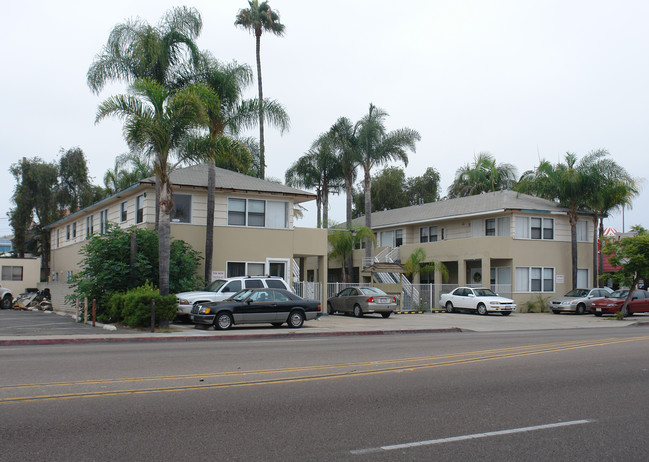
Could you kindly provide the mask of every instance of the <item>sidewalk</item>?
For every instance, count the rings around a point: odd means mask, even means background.
[[[70,316],[39,312],[14,312],[3,309],[0,313],[0,346],[17,345],[114,342],[198,341],[272,338],[291,338],[311,336],[362,335],[388,335],[414,333],[444,333],[517,331],[640,326],[649,326],[649,315],[639,315],[620,321],[612,317],[595,317],[591,315],[555,315],[548,313],[515,313],[507,317],[496,314],[485,316],[461,313],[394,314],[388,319],[372,316],[357,318],[340,315],[330,316],[324,315],[318,320],[306,322],[301,329],[291,329],[285,326],[278,328],[267,325],[256,325],[236,326],[227,331],[216,331],[212,328],[206,329],[188,324],[171,324],[169,331],[152,333],[147,331],[119,328],[99,324],[95,327],[76,323]],[[20,325],[8,326],[11,321]]]

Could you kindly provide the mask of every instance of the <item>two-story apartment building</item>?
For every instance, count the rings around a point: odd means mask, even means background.
[[[441,273],[416,275],[414,283],[431,283],[435,285],[435,293],[430,300],[437,301],[441,292],[460,285],[477,285],[491,287],[500,293],[512,297],[519,305],[537,296],[548,297],[565,293],[572,288],[572,277],[570,227],[566,209],[560,208],[554,202],[507,190],[372,213],[372,227],[378,242],[373,254],[378,261],[405,261],[418,246],[425,251],[428,261],[436,260],[444,263],[449,273],[449,281],[442,281]],[[578,287],[591,287],[593,278],[592,257],[593,248],[592,216],[585,213],[579,220],[577,227],[578,251]],[[364,250],[356,250],[354,256],[355,271],[359,271],[361,282],[370,282],[370,274],[362,272],[371,262],[363,261]],[[329,264],[330,278],[335,279],[341,262],[332,260]],[[360,225],[364,224],[364,217],[355,221]]]
[[[221,277],[267,274],[284,277],[289,283],[305,279],[305,269],[299,267],[299,262],[307,257],[316,262],[312,279],[326,287],[327,263],[327,230],[295,227],[293,210],[296,204],[315,199],[314,194],[257,178],[217,168],[214,219],[213,275]],[[155,178],[148,178],[99,202],[66,217],[49,226],[51,234],[51,265],[49,281],[55,306],[62,303],[63,298],[69,291],[66,282],[69,276],[79,271],[80,251],[89,236],[95,233],[103,233],[109,221],[125,229],[133,226],[154,228],[156,211]],[[173,185],[174,205],[171,228],[172,239],[182,239],[204,255],[207,214],[207,182],[208,170],[205,164],[174,170],[170,176]],[[199,275],[205,273],[202,266]]]

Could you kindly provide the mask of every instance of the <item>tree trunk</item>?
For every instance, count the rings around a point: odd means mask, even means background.
[[[577,235],[576,231],[577,219],[577,215],[576,211],[569,212],[569,216],[571,240],[571,254],[572,276],[572,289],[578,288],[577,287],[578,261],[577,242]]]
[[[214,160],[210,159],[208,165],[208,186],[207,207],[205,253],[205,271],[204,273],[206,285],[211,282],[212,265],[213,249],[214,229],[215,187],[215,169]]]
[[[365,225],[368,229],[372,230],[371,223],[371,183],[370,168],[369,164],[364,166],[364,182],[365,204]],[[372,242],[368,236],[365,241],[365,255],[367,259],[370,259],[372,255],[372,250],[371,246]]]
[[[169,295],[170,245],[170,225],[171,221],[170,217],[173,206],[173,199],[171,187],[168,177],[160,178],[160,210],[158,234],[159,238],[159,292],[161,296],[165,296]]]
[[[322,195],[322,206],[323,228],[328,228],[328,188],[327,181],[326,179],[323,186]]]
[[[599,215],[595,213],[593,217],[593,264],[593,287],[600,287],[599,278],[598,255],[598,228],[597,230],[599,220],[598,216]]]
[[[352,192],[353,174],[349,174],[345,176],[346,205],[346,229],[351,232],[352,226],[352,207],[353,199]],[[346,277],[345,282],[350,282],[353,278],[353,248],[351,252],[346,258],[343,264],[347,266]]]
[[[599,234],[598,232],[599,242],[603,244],[604,229],[603,224],[603,218],[602,216],[599,220]],[[602,275],[603,274],[604,262],[604,256],[600,248],[599,253],[599,271]]]
[[[264,117],[263,112],[263,100],[262,77],[261,70],[260,45],[261,31],[256,31],[256,55],[257,65],[258,83],[259,105],[259,126],[260,134],[259,138],[260,152],[260,168],[259,177],[263,179],[265,178],[265,156],[264,133],[264,126],[263,121]]]
[[[131,288],[135,287],[135,283],[137,276],[136,262],[137,260],[137,235],[135,231],[131,231],[130,242],[130,286]]]

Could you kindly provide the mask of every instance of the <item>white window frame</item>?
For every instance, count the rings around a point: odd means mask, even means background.
[[[515,216],[515,237],[518,239],[541,240],[555,240],[556,233],[555,224],[555,219],[553,218],[538,216]],[[540,229],[540,238],[533,237],[532,232],[533,229]],[[545,229],[552,229],[552,238],[545,238]],[[531,226],[534,220],[540,220],[540,228]],[[551,227],[549,228],[545,226],[547,222],[551,223]]]
[[[590,241],[589,230],[589,220],[578,220],[576,227],[577,242],[586,242]]]
[[[228,197],[227,225],[231,226],[257,228],[278,229],[289,229],[289,201],[282,201],[235,197]],[[243,210],[234,210],[232,206],[236,202],[238,204],[243,204]],[[255,207],[263,204],[263,212],[253,211]],[[230,220],[235,217],[240,219],[243,216],[243,223],[232,223],[239,220]],[[275,215],[278,211],[284,215],[278,220],[275,219]],[[249,224],[253,221],[258,221],[263,217],[263,224]],[[278,227],[279,220],[283,224]]]
[[[555,274],[556,276],[556,268],[552,267],[545,267],[532,266],[528,267],[515,267],[515,292],[520,293],[554,293],[556,289]],[[540,290],[533,290],[533,281],[537,280],[540,280]],[[545,285],[546,281],[551,281],[551,289],[546,290]],[[540,272],[540,278],[534,277],[536,272]],[[548,278],[548,272],[551,272],[551,278]]]
[[[171,223],[191,224],[192,222],[193,196],[190,194],[178,193],[174,195],[174,208],[171,215]],[[180,198],[184,198],[189,197],[189,205],[188,216],[186,220],[182,220],[175,217],[176,208],[176,198]]]
[[[127,201],[123,201],[120,205],[120,223],[121,221],[123,223],[127,221],[128,213],[128,203]]]
[[[144,223],[144,204],[145,194],[142,194],[135,197],[135,223],[138,224]]]

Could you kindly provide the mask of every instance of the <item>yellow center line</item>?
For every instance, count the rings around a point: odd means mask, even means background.
[[[519,348],[517,353],[507,349],[492,350],[494,354],[485,356],[457,358],[448,361],[424,364],[410,364],[378,369],[373,369],[361,371],[346,371],[324,374],[289,377],[281,377],[214,384],[207,384],[108,391],[57,394],[8,398],[0,398],[0,404],[12,404],[47,401],[143,394],[161,393],[245,387],[288,383],[305,382],[357,377],[389,373],[395,373],[475,363],[479,362],[514,358],[565,351],[630,342],[649,339],[649,337],[636,337],[623,339],[608,339],[595,342],[579,342],[543,345],[537,346],[537,351],[530,348]],[[305,368],[285,369],[287,373],[301,370]],[[372,362],[363,364],[375,365],[380,362]],[[307,370],[321,370],[319,366]]]

